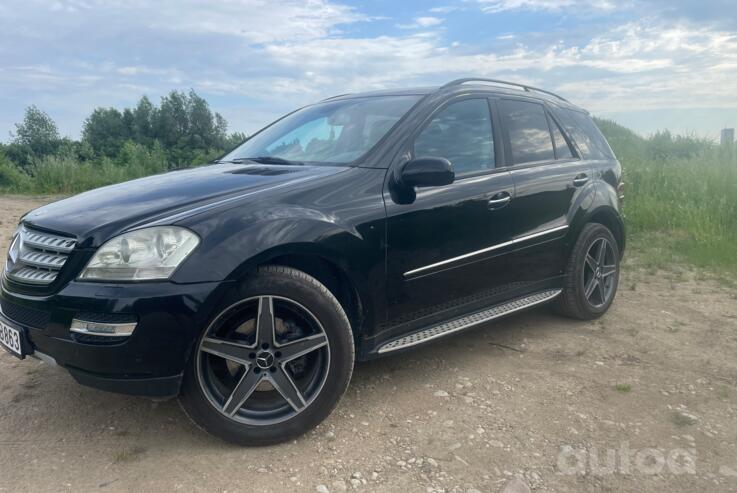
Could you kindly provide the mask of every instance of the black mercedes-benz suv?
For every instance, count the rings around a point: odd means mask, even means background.
[[[485,79],[461,79],[440,87],[341,95],[298,110],[268,126],[211,165],[171,172],[90,191],[40,208],[24,216],[11,243],[0,290],[0,343],[19,358],[32,355],[66,368],[79,383],[106,390],[155,397],[177,396],[193,422],[221,438],[243,444],[266,444],[290,439],[312,428],[328,416],[348,386],[355,361],[392,354],[542,303],[553,302],[561,314],[587,320],[606,313],[615,295],[625,238],[621,213],[621,166],[587,112],[554,94],[532,87]]]

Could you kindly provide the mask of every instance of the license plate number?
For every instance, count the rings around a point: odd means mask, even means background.
[[[8,326],[0,321],[0,344],[17,356],[22,357],[21,335],[20,331]]]

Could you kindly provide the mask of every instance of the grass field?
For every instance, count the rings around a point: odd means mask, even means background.
[[[623,165],[625,186],[625,216],[632,247],[642,254],[646,264],[653,268],[667,268],[668,264],[685,260],[692,264],[729,277],[737,273],[737,165],[733,149],[723,149],[708,140],[685,136],[674,137],[667,133],[657,134],[647,139],[641,138],[623,127],[607,121],[597,121]]]

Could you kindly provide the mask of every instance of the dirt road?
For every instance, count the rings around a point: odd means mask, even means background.
[[[291,443],[267,448],[238,448],[213,439],[190,424],[175,401],[161,402],[100,392],[77,385],[64,371],[30,359],[22,361],[0,353],[0,491],[225,491],[232,492],[323,491],[481,492],[516,491],[737,491],[737,293],[690,271],[650,272],[638,265],[637,252],[630,251],[618,296],[611,311],[599,321],[584,323],[558,318],[545,309],[517,315],[404,354],[357,365],[351,386],[335,413],[315,431]],[[42,203],[43,199],[0,197],[0,249],[2,253],[21,213]]]

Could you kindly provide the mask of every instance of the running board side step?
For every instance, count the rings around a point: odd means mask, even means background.
[[[383,354],[417,345],[457,332],[510,314],[552,300],[560,294],[563,290],[555,289],[540,292],[497,305],[460,318],[441,323],[400,338],[390,341],[379,348],[378,353]]]

